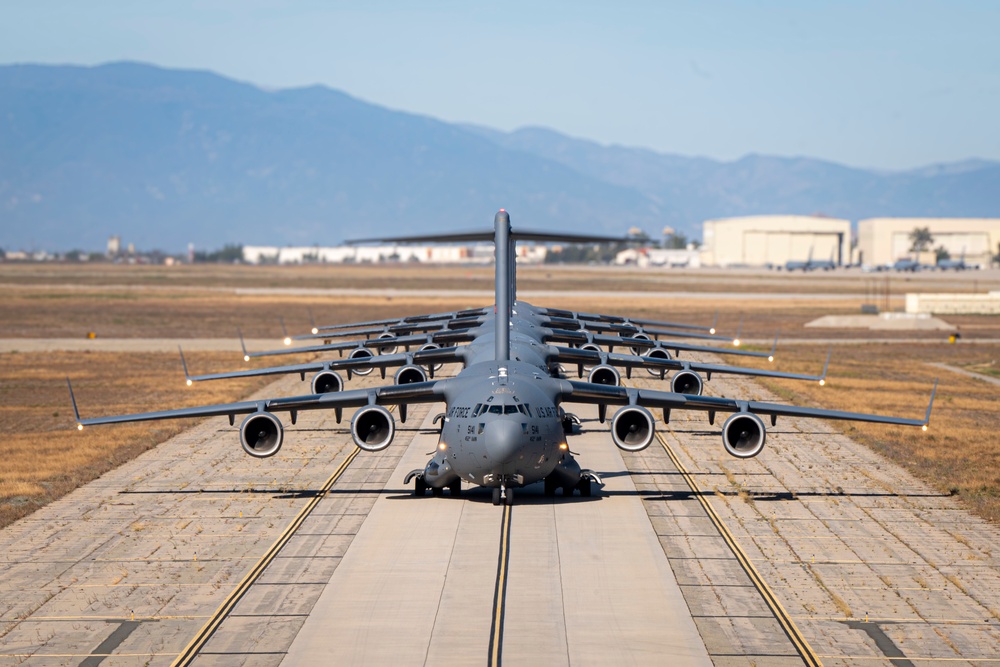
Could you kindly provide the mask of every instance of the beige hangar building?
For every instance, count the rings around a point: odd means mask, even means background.
[[[805,261],[811,259],[818,261],[832,260],[836,266],[850,263],[851,223],[847,220],[818,216],[778,215],[762,215],[708,220],[703,223],[703,243],[701,257],[702,264],[710,266],[783,266],[789,261]]]
[[[858,221],[858,247],[860,263],[872,266],[892,264],[901,258],[912,258],[910,234],[916,228],[928,228],[933,238],[931,249],[944,246],[953,259],[959,259],[963,253],[967,264],[989,266],[992,256],[1000,252],[1000,218],[872,218]],[[933,251],[925,261],[933,263]]]

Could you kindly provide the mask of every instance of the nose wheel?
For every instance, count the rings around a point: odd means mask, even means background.
[[[502,500],[504,504],[509,506],[513,504],[513,490],[504,486],[499,487],[494,487],[492,491],[492,501],[494,506],[500,506]]]

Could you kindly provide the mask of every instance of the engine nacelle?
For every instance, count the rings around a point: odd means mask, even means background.
[[[639,332],[634,334],[631,338],[642,340],[651,341],[652,339],[649,335],[642,332]],[[632,353],[637,356],[642,354],[643,349],[647,349],[648,348],[630,347]]]
[[[362,449],[371,452],[381,451],[389,446],[394,438],[395,430],[395,420],[386,408],[376,405],[369,405],[358,410],[352,419],[351,426],[352,437],[357,446]]]
[[[760,453],[764,447],[766,436],[766,431],[764,423],[757,415],[747,412],[739,412],[733,414],[727,419],[722,428],[723,442],[725,450],[732,456],[745,459],[753,457]]]
[[[428,342],[418,348],[421,351],[426,350],[432,350],[441,349],[440,345],[432,342]],[[428,366],[424,367],[429,370],[433,370],[435,373],[443,368],[443,364],[436,364],[432,366],[434,367]]]
[[[348,356],[349,359],[369,359],[374,356],[373,352],[369,349],[365,347],[358,347],[351,351]],[[351,370],[351,372],[362,377],[369,374],[375,369],[371,366],[363,366]]]
[[[619,371],[611,366],[602,364],[594,367],[590,372],[588,378],[588,382],[605,385],[614,386],[620,386],[621,382]]]
[[[671,391],[678,393],[690,395],[701,395],[704,387],[704,383],[701,377],[697,372],[689,370],[681,370],[674,374],[671,380]]]
[[[382,355],[389,354],[394,354],[398,350],[398,346],[394,345],[392,346],[383,346],[377,347],[378,354]],[[395,334],[384,332],[378,336],[379,341],[380,340],[396,338]]]
[[[334,393],[342,391],[344,387],[344,383],[342,378],[337,372],[330,370],[324,370],[315,374],[311,382],[311,387],[312,393],[317,394]]]
[[[245,452],[251,456],[258,458],[267,458],[277,453],[281,447],[283,439],[283,428],[280,421],[273,414],[266,412],[256,412],[245,418],[240,427],[240,436],[241,444]]]
[[[611,428],[612,437],[616,446],[625,451],[636,452],[643,450],[651,443],[655,433],[654,419],[650,412],[641,406],[627,406],[618,410],[612,419]]]
[[[668,360],[672,359],[672,356],[667,349],[657,347],[651,349],[642,356],[652,359],[661,360]],[[662,378],[665,371],[653,368],[646,368],[647,372],[651,375],[658,376]]]
[[[395,384],[400,385],[427,381],[428,378],[427,373],[422,367],[415,365],[408,365],[400,368],[396,373],[394,377]]]

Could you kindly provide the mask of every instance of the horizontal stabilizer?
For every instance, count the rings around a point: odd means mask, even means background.
[[[449,233],[409,236],[360,239],[349,240],[344,243],[350,245],[369,243],[428,243],[491,242],[495,240],[495,231],[491,229]],[[553,231],[549,232],[511,229],[510,237],[516,241],[587,243],[628,243],[631,239],[620,237],[576,234],[568,232]]]

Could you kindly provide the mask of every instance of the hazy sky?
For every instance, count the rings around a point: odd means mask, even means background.
[[[842,1],[556,2],[508,0],[499,3],[366,1],[164,0],[6,0],[0,8],[0,64],[20,62],[91,64],[128,59],[172,67],[205,69],[266,87],[289,87],[320,83],[390,108],[509,130],[524,126],[545,126],[579,138],[729,160],[751,153],[812,156],[856,166],[898,169],[977,157],[1000,160],[1000,2]]]

